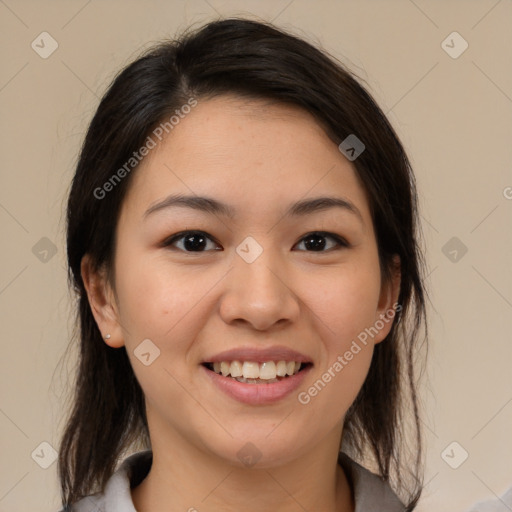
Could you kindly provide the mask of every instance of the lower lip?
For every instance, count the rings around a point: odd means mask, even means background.
[[[218,388],[229,396],[243,403],[254,405],[261,405],[275,403],[290,394],[300,386],[312,366],[313,365],[309,365],[298,373],[283,379],[277,382],[266,384],[252,384],[240,382],[230,377],[225,377],[212,371],[201,365],[202,370],[207,374],[212,381]]]

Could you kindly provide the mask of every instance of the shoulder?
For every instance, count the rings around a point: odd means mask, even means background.
[[[106,483],[104,491],[84,497],[74,504],[70,510],[66,511],[62,509],[58,512],[114,512],[118,511],[129,512],[136,512],[131,496],[131,488],[137,486],[145,477],[149,472],[152,462],[152,450],[147,450],[135,453],[126,458]]]
[[[340,452],[338,460],[345,471],[352,488],[354,494],[355,512],[405,512],[405,507],[386,481],[351,459],[347,454]]]

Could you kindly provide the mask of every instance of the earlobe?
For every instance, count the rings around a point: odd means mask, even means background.
[[[374,339],[374,343],[378,343],[384,340],[389,333],[395,320],[397,306],[400,293],[401,277],[401,264],[399,255],[395,254],[392,260],[392,264],[389,278],[383,281],[381,289],[376,317],[375,324],[379,332]]]
[[[124,341],[113,294],[104,269],[95,269],[92,263],[91,257],[87,254],[82,258],[81,265],[81,274],[85,289],[86,289],[91,310],[105,343],[114,348],[119,348],[124,345]]]

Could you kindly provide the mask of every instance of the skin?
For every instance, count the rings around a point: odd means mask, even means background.
[[[154,463],[146,479],[131,492],[138,512],[188,510],[212,511],[313,510],[320,512],[354,511],[353,496],[344,472],[337,462],[344,417],[366,378],[374,347],[389,333],[391,321],[376,336],[307,404],[299,403],[296,392],[307,390],[348,349],[359,333],[372,325],[397,302],[400,281],[399,270],[389,283],[381,279],[376,241],[367,198],[353,167],[308,113],[295,107],[224,96],[200,102],[145,159],[136,171],[122,207],[117,230],[113,286],[102,271],[94,272],[87,255],[82,262],[82,274],[99,330],[112,336],[104,342],[115,348],[125,347],[137,378],[145,394]],[[300,389],[276,403],[255,406],[238,402],[212,385],[199,366],[204,358],[230,348],[281,345],[295,349],[310,357],[314,365]],[[237,209],[234,220],[177,206],[143,216],[148,208],[172,193],[210,196]],[[351,201],[361,215],[336,207],[299,218],[282,217],[287,207],[300,199],[332,195]],[[211,238],[202,252],[186,251],[183,239],[168,248],[161,245],[169,236],[188,229],[205,231]],[[327,246],[319,252],[305,246],[304,235],[321,229],[344,238],[350,247],[339,247],[331,237],[320,238]],[[254,238],[264,250],[254,262],[248,264],[235,250],[248,235]],[[149,339],[160,349],[160,356],[145,367],[133,353],[144,339]],[[246,468],[236,453],[250,441],[262,456],[256,465]]]

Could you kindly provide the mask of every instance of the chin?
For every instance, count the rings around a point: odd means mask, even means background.
[[[275,432],[270,435],[267,434],[273,430],[269,429],[262,430],[264,433],[259,436],[254,435],[254,425],[246,435],[239,435],[228,439],[224,439],[220,446],[218,445],[213,446],[211,437],[208,440],[209,448],[214,456],[222,458],[229,464],[239,468],[256,469],[265,469],[277,467],[287,464],[299,456],[299,455],[305,448],[300,447],[289,434],[278,436]]]

